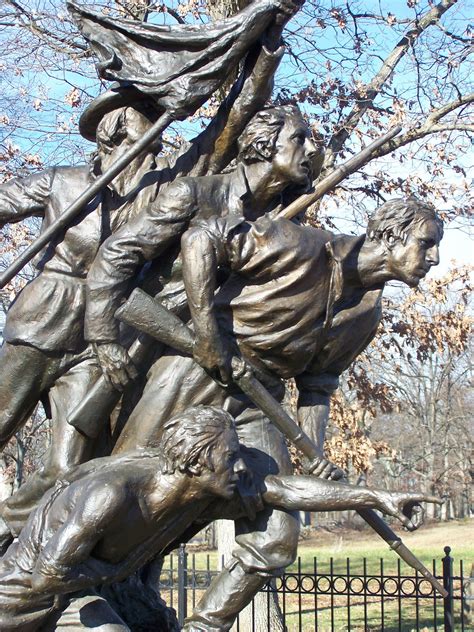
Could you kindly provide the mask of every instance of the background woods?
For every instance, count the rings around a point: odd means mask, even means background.
[[[471,206],[468,170],[474,94],[469,78],[472,37],[468,19],[472,4],[467,0],[374,2],[325,0],[305,3],[283,32],[288,51],[276,77],[274,96],[276,102],[297,101],[306,115],[319,145],[325,151],[320,178],[391,126],[401,124],[403,132],[372,155],[363,169],[351,175],[308,212],[308,221],[339,231],[361,233],[369,211],[390,197],[414,194],[435,204],[447,223],[447,231],[456,230],[461,244]],[[468,513],[471,464],[469,410],[473,402],[468,389],[472,374],[469,353],[471,319],[469,269],[455,264],[440,277],[425,282],[419,292],[404,292],[396,288],[386,300],[385,318],[377,339],[348,373],[333,403],[331,436],[327,445],[330,457],[348,469],[353,478],[369,476],[374,466],[388,487],[422,487],[450,498],[442,509],[444,518]],[[57,0],[4,0],[0,6],[0,131],[0,182],[56,164],[78,164],[87,160],[94,147],[77,133],[77,119],[84,106],[103,89],[95,72],[93,57],[69,19],[64,2]],[[231,14],[249,3],[235,0],[154,3],[148,0],[101,1],[89,3],[112,15],[158,23],[192,23]],[[3,456],[8,483],[18,485],[43,452],[48,427],[40,410]],[[32,220],[1,229],[2,245],[0,265],[4,268],[38,231],[40,220]],[[175,146],[205,125],[222,95],[217,95],[189,122],[171,127],[166,134],[167,146]],[[34,271],[30,265],[0,295],[2,311]]]

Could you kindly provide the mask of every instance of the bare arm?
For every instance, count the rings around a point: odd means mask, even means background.
[[[274,74],[284,53],[284,46],[272,47],[269,42],[268,47],[262,45],[257,52],[249,53],[242,75],[233,87],[229,94],[220,107],[216,116],[207,130],[196,139],[208,165],[206,169],[206,173],[219,173],[237,154],[237,140],[251,119],[265,104],[272,94]],[[280,43],[280,36],[274,38]]]
[[[196,175],[219,173],[237,154],[236,141],[252,117],[262,108],[271,96],[276,71],[284,53],[281,36],[286,22],[294,15],[302,3],[284,0],[274,4],[279,10],[274,20],[263,34],[260,43],[251,50],[247,56],[242,73],[224,100],[210,125],[192,143],[199,148],[200,157],[192,173]]]
[[[319,448],[322,456],[324,449],[324,444],[329,416],[330,402],[330,397],[326,392],[300,391],[298,398],[298,420],[299,424]]]
[[[324,458],[324,444],[329,417],[330,403],[330,395],[338,386],[338,376],[329,374],[316,376],[303,374],[295,379],[298,389],[298,398],[297,407],[299,424],[320,450],[321,461],[316,467],[312,469],[311,473],[322,478],[338,479],[344,477],[344,472]]]
[[[406,510],[421,502],[442,503],[441,499],[427,494],[403,492],[391,492],[355,486],[330,480],[325,480],[311,476],[294,476],[269,476],[265,478],[265,490],[262,496],[265,503],[271,506],[277,506],[289,510],[311,511],[356,510],[368,508],[372,508],[397,518],[408,529],[415,529],[419,524],[412,522],[411,517]]]

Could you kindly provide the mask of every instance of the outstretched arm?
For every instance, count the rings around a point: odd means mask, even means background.
[[[199,167],[203,173],[212,174],[220,173],[237,154],[237,140],[253,116],[261,109],[272,94],[274,74],[284,53],[284,47],[279,45],[274,47],[268,42],[268,47],[262,44],[257,51],[251,51],[246,59],[246,63],[241,75],[220,107],[215,117],[209,126],[195,141],[200,149]],[[280,44],[280,37],[275,36],[275,40]]]
[[[297,475],[290,476],[269,476],[265,478],[265,488],[262,497],[266,505],[281,507],[288,510],[313,511],[331,511],[356,510],[370,508],[376,509],[400,520],[405,527],[412,530],[418,527],[419,514],[409,515],[414,506],[421,502],[426,502],[442,504],[442,500],[436,497],[420,493],[398,492],[391,492],[369,488],[359,487],[334,481],[320,479],[313,476]]]
[[[237,154],[236,142],[251,118],[262,108],[271,96],[275,73],[284,53],[281,36],[285,24],[297,11],[302,3],[289,0],[274,3],[278,10],[274,21],[263,34],[259,43],[247,55],[242,73],[222,103],[216,115],[208,127],[192,141],[193,150],[198,149],[199,155],[196,166],[189,173],[199,175],[220,173]]]

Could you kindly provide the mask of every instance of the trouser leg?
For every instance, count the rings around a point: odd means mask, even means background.
[[[231,628],[237,615],[253,598],[258,591],[262,589],[268,579],[257,574],[246,572],[237,560],[232,560],[214,580],[192,615],[187,619],[183,631],[190,632],[225,632]]]
[[[285,567],[293,562],[296,556],[299,530],[299,521],[297,512],[278,510],[266,507],[258,513],[253,521],[244,517],[235,521],[236,533],[236,547],[233,552],[234,565],[221,572],[211,585],[188,620],[187,632],[202,630],[223,632],[230,629],[237,616],[253,598],[270,577],[280,574]],[[292,466],[282,434],[258,411],[249,407],[236,417],[239,440],[246,448],[243,455],[247,465],[256,478],[263,478],[269,474],[291,474]]]
[[[177,356],[162,356],[154,364],[148,374],[148,380],[141,398],[127,422],[113,450],[113,454],[120,454],[134,450],[138,447],[145,447],[153,442],[163,422],[191,406],[202,405],[224,405],[226,394],[196,363],[192,358]]]
[[[245,457],[250,469],[258,476],[292,473],[292,467],[282,434],[244,397],[230,397],[191,359],[174,356],[163,356],[153,365],[142,400],[133,412],[114,450],[115,453],[123,453],[152,442],[164,420],[188,408],[199,404],[220,406],[229,411],[236,419],[239,440],[246,446]],[[188,630],[209,630],[228,630],[237,615],[251,600],[268,579],[294,560],[296,553],[299,525],[297,513],[266,509],[258,513],[256,521],[236,520],[237,546],[234,552],[234,566],[223,571],[205,594],[189,621]],[[281,391],[273,393],[281,398]]]
[[[73,597],[62,612],[52,616],[48,622],[41,628],[39,632],[78,632],[82,630],[92,630],[95,632],[130,632],[130,629],[104,598],[94,594]]]
[[[13,435],[21,428],[31,415],[40,398],[43,391],[48,387],[51,376],[55,369],[58,359],[30,346],[5,342],[0,350],[0,450],[2,450]]]
[[[57,480],[66,474],[71,467],[83,463],[94,456],[95,441],[87,437],[67,423],[67,415],[81,402],[96,378],[98,369],[95,359],[87,359],[72,367],[55,382],[54,386],[49,392],[52,422],[51,427],[51,443],[42,465],[20,488],[16,493],[5,502],[3,513],[3,517],[14,534],[19,533],[31,512],[35,508],[45,492],[53,486]]]

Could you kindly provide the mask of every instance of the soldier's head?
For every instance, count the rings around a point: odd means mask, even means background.
[[[385,265],[390,278],[402,281],[411,287],[416,287],[432,266],[439,265],[439,244],[443,234],[443,224],[434,207],[421,201],[414,197],[410,197],[406,199],[397,199],[387,202],[378,208],[370,218],[367,229],[367,241],[379,243],[385,252]]]
[[[195,478],[202,491],[227,498],[231,497],[235,491],[240,473],[246,470],[240,455],[238,440],[233,419],[230,414],[216,407],[206,406],[197,406],[173,417],[164,423],[156,439],[156,446],[163,453],[163,473],[172,474],[178,471]]]
[[[251,119],[238,141],[238,160],[245,164],[265,161],[271,163],[274,175],[287,184],[307,185],[311,182],[312,168],[312,160],[318,152],[316,147],[310,136],[310,131],[299,110],[296,106],[287,105],[266,108],[260,111]]]
[[[97,125],[96,135],[97,149],[101,171],[105,172],[117,159],[121,155],[140,139],[143,135],[153,124],[158,116],[157,112],[143,104],[138,104],[133,107],[121,107],[105,114]],[[147,153],[158,153],[161,149],[161,140],[159,139],[146,148]]]

